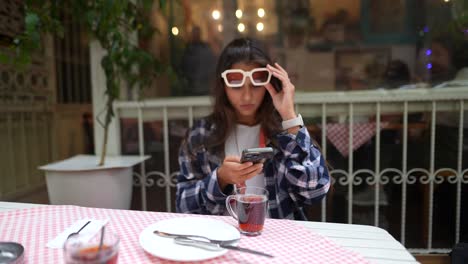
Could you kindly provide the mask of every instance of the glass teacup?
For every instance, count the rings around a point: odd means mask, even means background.
[[[263,229],[265,220],[267,213],[268,195],[268,191],[262,188],[254,187],[243,187],[236,190],[235,194],[227,197],[226,202],[226,206],[228,211],[231,216],[238,220],[240,233],[252,236],[260,235]]]

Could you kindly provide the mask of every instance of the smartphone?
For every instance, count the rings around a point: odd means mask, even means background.
[[[277,92],[280,92],[282,89],[282,85],[281,81],[277,78],[273,76],[272,75],[270,82]]]
[[[241,159],[241,163],[248,162],[258,163],[262,163],[269,159],[273,157],[273,148],[269,147],[265,147],[263,148],[254,148],[244,149],[242,153]]]

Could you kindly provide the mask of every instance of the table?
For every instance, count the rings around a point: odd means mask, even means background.
[[[371,263],[395,264],[398,263],[418,263],[412,255],[397,241],[388,233],[384,230],[376,227],[371,226],[340,224],[316,222],[309,222],[269,219],[270,223],[285,229],[290,228],[292,224],[297,234],[292,233],[288,233],[278,239],[288,240],[288,236],[297,237],[300,241],[300,236],[305,233],[312,233],[320,236],[356,254],[351,256],[357,259],[362,257]],[[128,220],[135,219],[135,225],[139,224],[134,215],[144,216],[145,220],[153,221],[152,218],[163,218],[174,217],[175,214],[169,213],[143,212],[138,211],[101,209],[69,206],[47,206],[55,212],[61,209],[65,209],[75,211],[80,215],[84,212],[94,212],[108,215],[115,212],[119,213],[116,219]],[[23,211],[15,211],[19,209],[34,209],[44,205],[20,203],[0,202],[0,223],[1,225],[1,216],[16,213],[20,216]],[[218,259],[214,259],[218,261],[235,262],[243,261],[246,256],[241,253],[231,251]],[[314,263],[313,258],[309,255],[320,255],[316,252],[302,251],[302,255],[307,256],[306,263]],[[246,261],[265,261],[265,263],[275,263],[268,259],[264,260],[255,256],[252,258],[250,254]],[[222,219],[227,221],[234,220],[229,217],[221,216],[210,216],[218,219]],[[316,249],[313,245],[315,239],[300,245],[312,247]],[[152,262],[159,262],[162,260],[154,257],[149,257],[148,260]],[[60,258],[55,254],[51,254],[51,258],[60,262]],[[250,246],[249,241],[244,238],[245,243],[240,246]],[[263,238],[267,238],[268,234],[255,238],[259,241]],[[278,264],[286,259],[277,258]],[[124,256],[118,257],[121,261],[125,260]],[[226,261],[228,257],[235,258],[230,261]],[[131,251],[127,249],[122,252],[126,252]],[[126,241],[126,247],[130,243]],[[42,211],[38,214],[45,214]],[[34,230],[33,227],[28,230]],[[271,243],[269,240],[266,244]],[[0,225],[0,228],[5,228]],[[179,216],[183,214],[176,214]]]
[[[349,123],[326,123],[326,129],[327,133],[326,136],[328,140],[338,151],[345,158],[349,156],[349,134],[350,130]],[[369,141],[378,133],[376,122],[355,122],[353,125],[353,142],[352,151],[356,150]],[[399,132],[403,131],[404,126],[403,123],[382,121],[380,124],[380,130],[385,131],[391,130]],[[413,132],[427,130],[428,124],[423,122],[412,122],[407,124],[408,133]],[[321,138],[322,129],[321,125],[308,125],[307,127],[309,131],[316,138]]]
[[[412,255],[408,252],[404,246],[390,235],[386,230],[373,226],[363,225],[330,223],[305,221],[300,223],[306,227],[330,239],[339,245],[359,253],[373,263],[391,264],[404,263],[418,263]]]
[[[350,129],[349,124],[345,123],[331,123],[327,125],[327,139],[333,144],[343,157],[348,157],[349,153],[349,135]],[[352,150],[354,151],[373,138],[377,132],[377,127],[375,122],[364,122],[362,123],[353,123],[353,143]],[[388,123],[381,123],[381,129],[386,127]]]

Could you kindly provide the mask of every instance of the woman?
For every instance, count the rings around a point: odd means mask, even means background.
[[[304,215],[299,213],[302,206],[320,200],[328,192],[330,181],[329,173],[319,149],[313,142],[306,128],[303,124],[301,116],[296,114],[294,108],[294,85],[290,82],[287,72],[278,64],[274,64],[261,44],[254,39],[243,38],[234,40],[226,46],[221,54],[217,65],[213,112],[207,117],[196,122],[189,131],[180,149],[179,162],[181,170],[178,177],[176,206],[178,212],[221,215],[226,213],[225,199],[239,185],[263,187],[269,191],[269,218],[303,219]],[[243,149],[266,146],[274,148],[274,157],[262,163],[240,162],[240,155]]]

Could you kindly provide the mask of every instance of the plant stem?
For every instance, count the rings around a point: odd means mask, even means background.
[[[107,122],[104,127],[104,137],[103,141],[101,154],[100,158],[100,162],[99,162],[98,166],[103,166],[105,162],[105,158],[107,151],[108,132],[109,125]]]
[[[100,159],[99,166],[103,166],[105,162],[105,158],[107,153],[107,149],[108,137],[109,126],[112,120],[113,112],[113,102],[115,98],[109,94],[108,95],[107,103],[106,110],[107,108],[104,126],[104,136]]]

